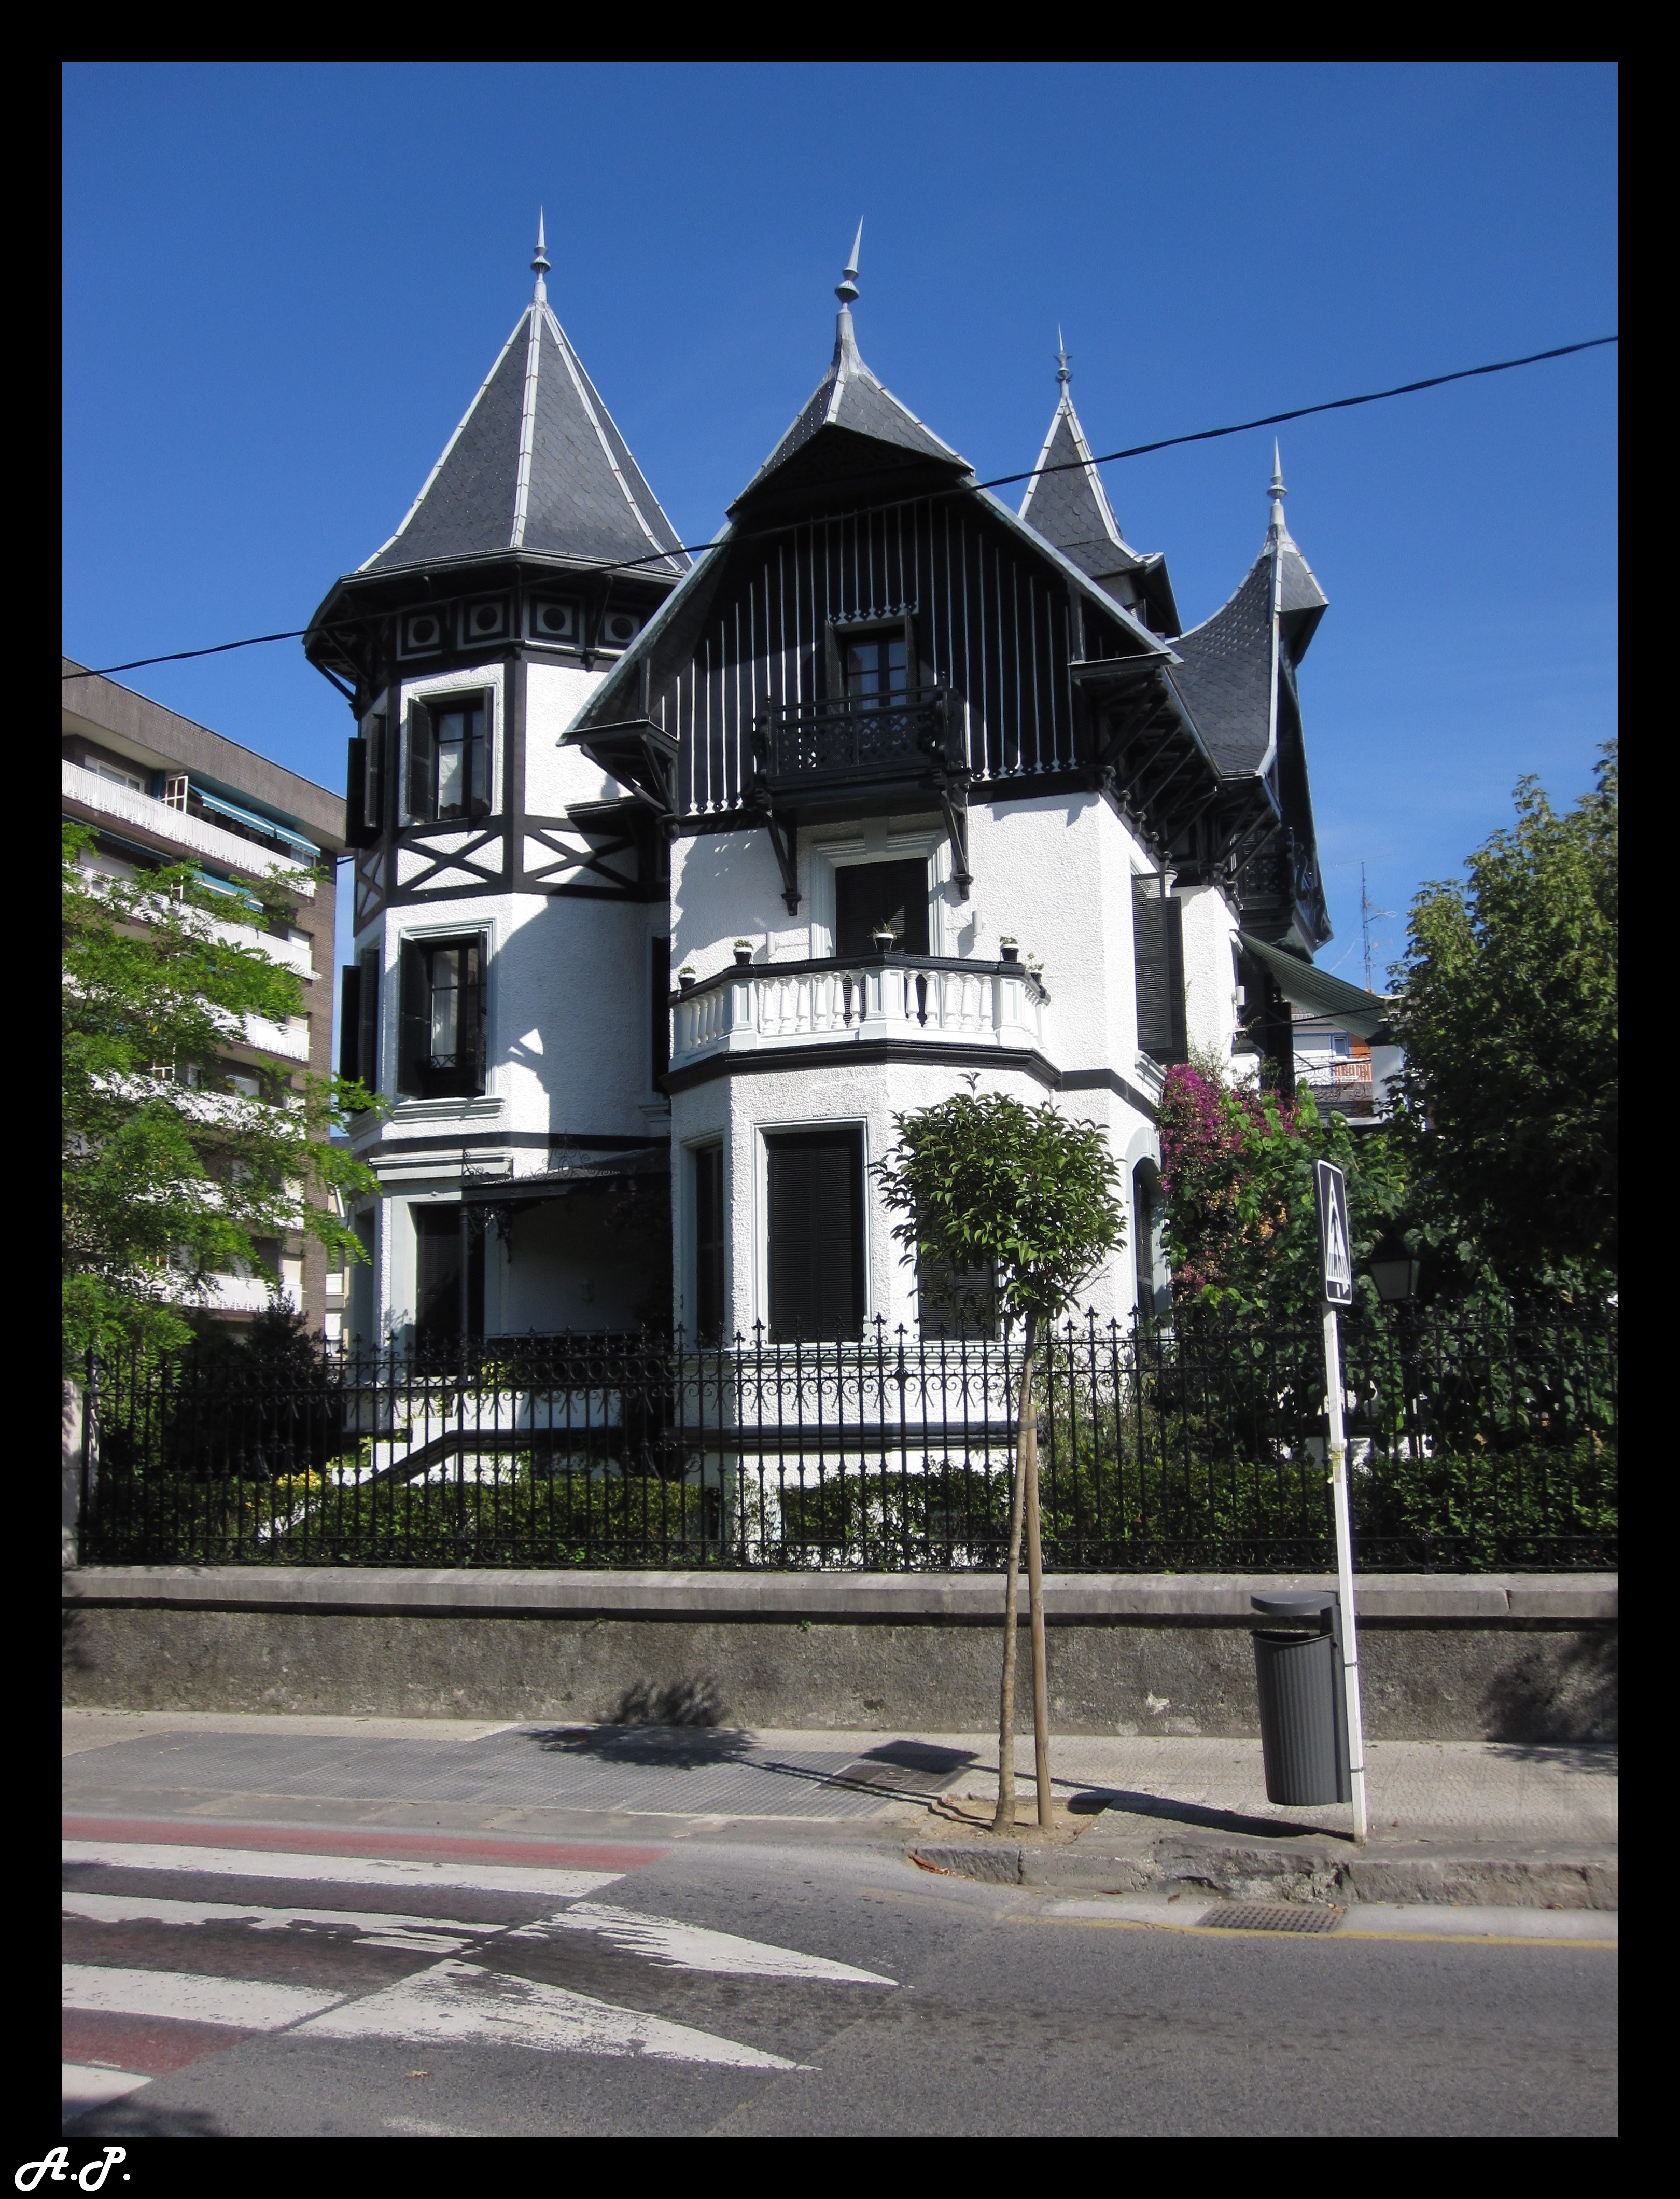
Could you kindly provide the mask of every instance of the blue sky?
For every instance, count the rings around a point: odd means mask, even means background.
[[[684,539],[703,541],[820,377],[831,346],[832,286],[859,214],[865,217],[860,346],[880,377],[988,476],[1030,466],[1053,405],[1055,327],[1065,329],[1080,413],[1098,451],[1608,332],[1615,327],[1615,73],[1599,67],[79,67],[66,73],[66,650],[94,665],[295,626],[395,527],[525,303],[535,207],[547,207],[552,302]],[[1613,350],[1291,427],[1282,436],[1291,527],[1331,600],[1303,677],[1310,760],[1336,938],[1318,959],[1357,980],[1361,858],[1393,948],[1418,881],[1449,873],[1508,813],[1512,782],[1531,771],[1561,801],[1584,790],[1614,713]],[[1263,536],[1270,436],[1256,434],[1106,469],[1128,540],[1166,554],[1186,623],[1205,618],[1236,586]],[[334,785],[350,726],[342,703],[289,643],[124,676],[140,691]]]

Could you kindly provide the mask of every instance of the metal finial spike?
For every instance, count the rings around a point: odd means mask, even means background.
[[[540,277],[549,271],[551,264],[545,251],[544,212],[540,207],[538,230],[534,255],[531,265],[533,271]]]
[[[1280,499],[1287,494],[1281,472],[1280,452],[1278,442],[1275,438],[1274,454],[1274,473],[1269,489],[1269,495],[1275,499]]]
[[[860,294],[855,279],[858,272],[863,223],[860,219],[849,260],[842,272],[842,279],[835,292],[843,305],[849,306]]]
[[[1066,351],[1062,329],[1059,324],[1058,329],[1058,381],[1065,390],[1070,382],[1070,356]]]

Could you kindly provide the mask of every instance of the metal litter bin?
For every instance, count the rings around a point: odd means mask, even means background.
[[[1251,1596],[1252,1607],[1274,1624],[1253,1634],[1267,1795],[1275,1804],[1301,1807],[1352,1799],[1347,1735],[1339,1600],[1334,1590],[1280,1597]]]

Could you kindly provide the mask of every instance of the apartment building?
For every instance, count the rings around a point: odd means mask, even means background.
[[[62,663],[62,815],[97,836],[82,860],[91,868],[125,876],[164,864],[191,862],[203,884],[227,899],[230,921],[251,927],[251,941],[303,980],[304,1012],[283,1027],[248,1018],[240,1041],[230,1044],[222,1070],[229,1089],[249,1096],[331,1068],[335,907],[334,860],[345,846],[343,797],[67,658]],[[305,1312],[311,1330],[335,1339],[341,1326],[347,1280],[316,1242],[295,1235],[258,1248],[281,1275],[285,1301]],[[269,1303],[269,1285],[262,1274],[219,1276],[212,1313],[234,1324],[248,1321]],[[249,890],[254,880],[291,874],[298,880],[287,917],[265,912]],[[325,875],[316,882],[303,874],[323,865]]]

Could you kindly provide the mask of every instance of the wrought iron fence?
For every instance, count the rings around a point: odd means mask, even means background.
[[[773,1346],[761,1336],[710,1348],[654,1334],[475,1339],[465,1352],[331,1351],[268,1368],[255,1352],[89,1366],[83,1548],[86,1561],[540,1566],[698,1566],[965,1571],[1000,1567],[1006,1549],[1010,1477],[1018,1432],[1020,1345],[985,1337],[914,1338],[879,1323],[866,1340]],[[1035,1378],[1046,1563],[1060,1569],[1321,1569],[1331,1563],[1321,1332],[1205,1321],[1127,1329],[1091,1319],[1065,1327],[1040,1356]],[[1467,1312],[1363,1312],[1345,1321],[1345,1378],[1358,1562],[1368,1569],[1604,1568],[1617,1563],[1617,1327],[1613,1309],[1542,1320],[1484,1305]]]

